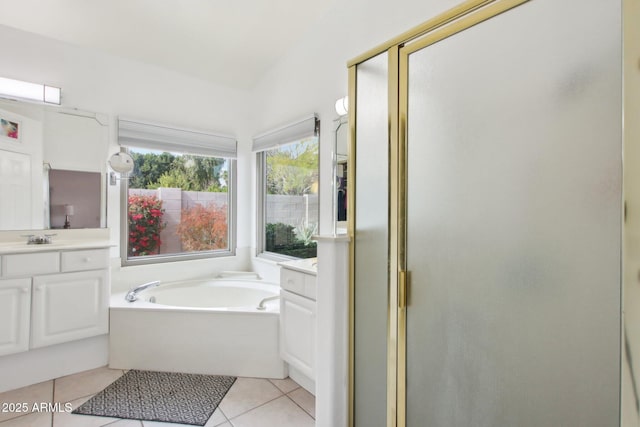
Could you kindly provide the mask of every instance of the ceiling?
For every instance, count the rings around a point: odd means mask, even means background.
[[[81,46],[159,66],[226,86],[245,89],[252,87],[268,69],[294,45],[299,37],[312,28],[315,21],[321,17],[336,0],[99,0],[0,0],[0,24]]]

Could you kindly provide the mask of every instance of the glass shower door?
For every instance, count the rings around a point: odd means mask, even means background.
[[[354,320],[356,333],[354,339],[354,423],[356,427],[382,427],[386,425],[387,413],[386,374],[387,354],[387,341],[388,247],[389,232],[388,219],[388,133],[387,129],[388,111],[386,102],[388,74],[387,55],[381,54],[357,65],[357,95],[358,103],[356,122],[356,132],[358,136],[358,143],[355,154],[355,229],[355,241]]]
[[[410,284],[406,317],[407,425],[411,427],[492,426],[610,426],[619,424],[621,156],[621,68],[613,58],[620,57],[619,7],[599,0],[577,1],[535,0],[428,46],[410,45],[401,51],[406,56],[406,89],[407,145],[406,175],[407,219],[406,263]]]

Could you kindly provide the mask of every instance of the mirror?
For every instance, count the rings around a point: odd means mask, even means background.
[[[55,107],[10,100],[0,99],[0,121],[2,128],[0,135],[0,200],[12,200],[11,206],[5,203],[0,211],[0,230],[33,230],[53,228],[91,228],[106,227],[106,161],[108,149],[108,117],[102,114],[63,107]]]
[[[348,120],[346,115],[340,117],[334,121],[335,127],[334,174],[334,196],[333,194],[334,206],[333,213],[335,226],[334,231],[335,235],[347,233],[347,170],[348,148]]]
[[[50,199],[49,220],[49,228],[101,228],[101,194],[98,190],[103,187],[101,181],[102,174],[97,172],[91,172],[51,169],[49,173],[49,195]]]

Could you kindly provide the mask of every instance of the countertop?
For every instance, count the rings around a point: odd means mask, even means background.
[[[302,259],[298,260],[286,261],[278,263],[281,267],[313,275],[317,275],[317,258],[310,258],[308,259]]]
[[[113,246],[109,241],[99,240],[61,240],[46,244],[27,244],[24,242],[0,242],[0,255],[24,253],[46,252],[66,250],[73,250],[90,249],[105,248]]]
[[[113,246],[109,239],[109,230],[105,228],[103,229],[54,230],[38,230],[4,231],[0,232],[0,255],[23,253],[48,252],[53,251],[74,250],[107,248]],[[52,242],[47,244],[27,244],[27,235],[43,236],[50,235]]]

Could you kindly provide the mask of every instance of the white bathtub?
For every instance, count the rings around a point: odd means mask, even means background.
[[[279,286],[259,280],[249,280],[237,278],[226,278],[163,284],[138,293],[139,300],[131,303],[124,300],[125,293],[112,294],[110,312],[110,344],[109,367],[117,369],[138,369],[205,374],[232,375],[249,377],[282,378],[287,377],[287,367],[279,356],[278,343],[279,299],[267,302],[265,310],[258,310],[257,306],[263,298],[279,295]]]

